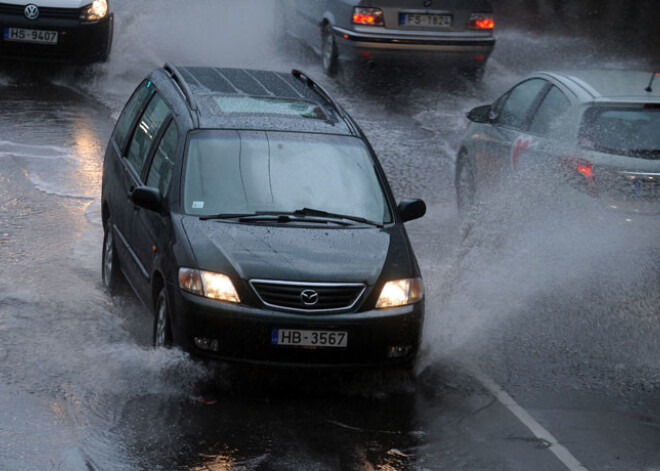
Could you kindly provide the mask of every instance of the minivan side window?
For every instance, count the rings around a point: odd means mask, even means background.
[[[124,108],[124,109],[118,119],[115,129],[114,138],[122,153],[125,148],[128,140],[132,125],[135,121],[145,102],[148,98],[150,94],[154,89],[149,82],[144,82],[136,90]]]
[[[567,111],[570,106],[570,102],[562,92],[557,87],[552,86],[534,115],[529,130],[533,133],[545,136],[551,134],[562,115]]]
[[[499,115],[497,120],[497,124],[503,127],[515,129],[524,129],[529,113],[532,106],[536,101],[541,91],[545,88],[548,83],[544,80],[540,79],[532,79],[524,82],[512,89],[498,111]]]
[[[138,176],[141,175],[145,163],[153,140],[156,136],[161,126],[170,113],[170,109],[159,95],[155,94],[143,113],[137,126],[129,146],[127,157],[128,161],[132,166]]]
[[[176,162],[177,154],[177,147],[179,136],[179,131],[175,121],[171,121],[158,145],[149,170],[146,181],[147,186],[157,188],[164,197],[167,193],[169,187],[174,166]]]

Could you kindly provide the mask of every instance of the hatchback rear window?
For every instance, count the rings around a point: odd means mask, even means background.
[[[605,153],[650,159],[660,159],[660,108],[653,105],[641,105],[629,107],[593,106],[585,112],[580,130],[580,147]]]

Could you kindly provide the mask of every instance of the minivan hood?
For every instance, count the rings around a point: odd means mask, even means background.
[[[2,3],[17,5],[22,5],[33,4],[39,7],[66,8],[77,9],[92,3],[92,0],[21,0],[2,0]]]
[[[256,279],[326,282],[365,282],[370,285],[377,281],[389,256],[408,273],[412,269],[405,237],[397,228],[382,228],[358,226],[351,228],[320,227],[316,225],[303,226],[291,223],[276,225],[246,224],[224,221],[206,220],[186,216],[183,220],[183,225],[199,268],[237,276],[245,280]],[[393,247],[402,247],[394,256],[390,253]],[[405,261],[399,259],[405,256]]]

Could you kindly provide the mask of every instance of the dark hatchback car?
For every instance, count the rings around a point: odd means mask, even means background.
[[[423,216],[426,208],[422,200],[403,200],[397,206],[375,154],[360,128],[318,84],[297,70],[289,74],[268,71],[168,66],[153,71],[135,91],[118,120],[105,154],[102,192],[102,217],[105,230],[103,249],[103,281],[112,290],[121,271],[142,301],[154,311],[154,345],[174,345],[204,357],[265,363],[346,366],[413,365],[420,341],[424,315],[423,287],[419,268],[402,222]]]
[[[107,60],[112,47],[114,16],[107,0],[5,0],[0,3],[0,59],[34,60],[56,62],[89,63]]]

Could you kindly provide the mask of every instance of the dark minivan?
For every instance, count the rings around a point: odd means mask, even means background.
[[[426,208],[422,200],[408,199],[396,204],[382,169],[366,137],[350,116],[313,80],[297,70],[289,74],[267,71],[202,67],[176,67],[168,64],[152,72],[136,89],[119,118],[107,147],[103,169],[102,214],[104,233],[102,273],[104,285],[113,292],[122,275],[154,315],[154,345],[175,346],[202,357],[262,363],[324,366],[413,366],[420,341],[424,315],[424,294],[420,271],[403,223],[424,215]]]

